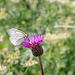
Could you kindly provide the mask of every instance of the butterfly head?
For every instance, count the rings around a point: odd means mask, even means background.
[[[24,36],[24,40],[28,39],[29,37],[28,36],[30,35],[27,34]]]

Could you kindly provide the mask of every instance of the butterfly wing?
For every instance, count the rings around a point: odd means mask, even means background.
[[[24,40],[25,39],[21,36],[15,34],[11,36],[10,35],[10,39],[9,37],[11,43],[14,45],[18,45],[22,43]]]
[[[10,39],[9,37],[10,41],[13,45],[17,45],[21,44],[24,40],[24,39],[27,34],[26,34],[23,32],[14,28],[10,29],[7,30],[7,31],[10,37]]]
[[[20,35],[25,36],[25,33],[21,31],[14,28],[10,29],[7,30],[7,31],[10,37],[11,36],[13,35],[16,34]]]

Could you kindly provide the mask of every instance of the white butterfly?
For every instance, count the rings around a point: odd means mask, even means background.
[[[28,36],[28,35],[21,31],[14,28],[10,29],[8,29],[7,32],[9,34],[10,38],[9,38],[11,43],[14,45],[18,45],[22,43]]]

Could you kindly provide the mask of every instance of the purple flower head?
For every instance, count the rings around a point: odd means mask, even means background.
[[[27,39],[22,43],[23,45],[23,47],[27,47],[30,48],[36,45],[40,45],[41,41],[42,43],[44,39],[44,35],[37,34],[39,35],[32,36]]]

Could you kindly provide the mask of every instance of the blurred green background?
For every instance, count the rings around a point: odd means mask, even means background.
[[[43,43],[41,44],[43,48],[44,52],[42,56],[42,61],[45,75],[75,75],[75,1],[73,0],[0,0],[0,75],[41,75],[40,67],[38,58],[33,56],[31,50],[28,48],[24,48],[20,45],[21,46],[14,46],[10,43],[8,34],[6,33],[7,29],[11,28],[15,28],[20,30],[26,33],[26,34],[33,35],[40,33],[45,35],[45,39]]]

